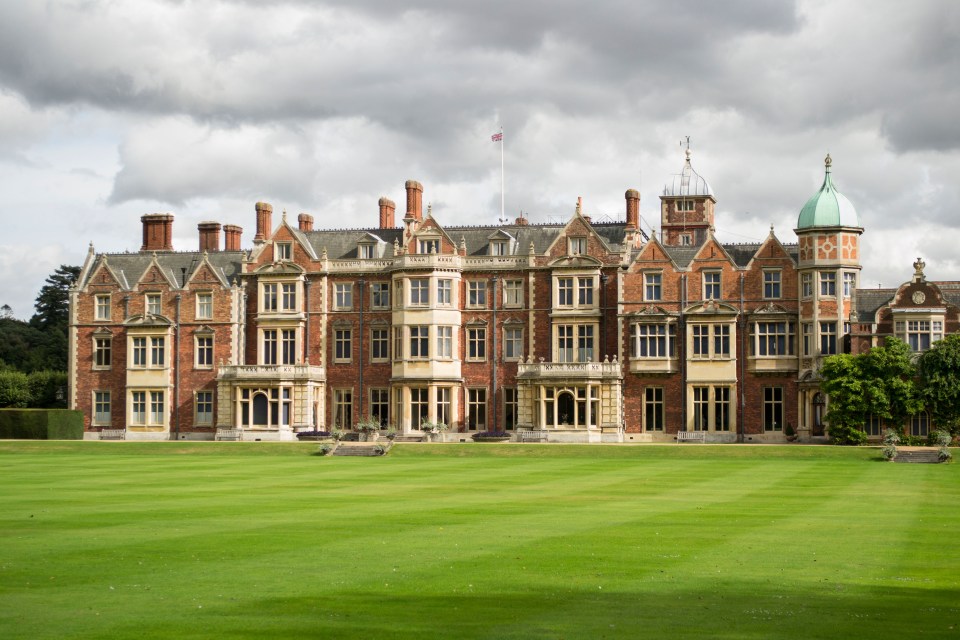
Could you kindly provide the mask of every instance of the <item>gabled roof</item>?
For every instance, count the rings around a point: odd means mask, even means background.
[[[150,267],[154,264],[154,260],[173,287],[180,289],[185,278],[184,273],[188,277],[193,274],[204,258],[203,252],[161,252],[154,254],[149,252],[100,254],[96,258],[86,282],[80,283],[80,287],[85,287],[93,276],[104,263],[114,275],[124,290],[132,290]],[[241,271],[244,252],[218,252],[208,253],[206,259],[223,282],[229,283]]]

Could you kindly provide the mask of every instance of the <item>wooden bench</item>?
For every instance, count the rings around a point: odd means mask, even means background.
[[[225,441],[229,440],[234,441],[242,441],[243,437],[243,429],[232,429],[218,428],[216,432],[215,439],[217,441]]]
[[[522,443],[527,442],[547,442],[547,432],[544,430],[522,430],[518,432],[518,441]]]
[[[126,429],[101,429],[99,439],[102,440],[125,440]]]
[[[676,439],[678,444],[681,442],[693,442],[698,441],[701,443],[705,443],[705,439],[706,431],[678,431]]]

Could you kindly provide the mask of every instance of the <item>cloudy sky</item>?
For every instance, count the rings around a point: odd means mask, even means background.
[[[245,247],[253,239],[255,201],[271,201],[276,212],[311,212],[321,227],[376,226],[378,197],[386,195],[404,207],[404,180],[418,179],[441,224],[493,223],[500,209],[500,149],[489,137],[502,125],[505,139],[507,216],[523,211],[534,223],[569,217],[580,195],[587,215],[623,217],[625,189],[639,188],[644,227],[658,226],[658,193],[684,162],[680,141],[690,135],[694,168],[709,180],[717,197],[717,234],[725,242],[751,242],[765,237],[772,223],[783,242],[793,242],[797,213],[822,182],[824,155],[832,154],[836,185],[856,205],[865,226],[863,286],[892,286],[910,277],[913,258],[923,256],[933,279],[960,279],[960,125],[960,3],[953,0],[646,1],[492,0],[471,3],[440,0],[267,1],[263,0],[24,0],[0,5],[0,246],[0,300],[26,319],[43,280],[58,264],[81,264],[91,240],[98,251],[138,250],[141,214],[174,212],[175,249],[196,249],[198,221],[210,220],[243,225]]]

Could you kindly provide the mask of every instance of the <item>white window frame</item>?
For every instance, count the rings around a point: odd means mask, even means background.
[[[212,369],[214,365],[214,334],[202,334],[194,336],[194,367],[197,369]]]
[[[466,391],[467,400],[465,416],[466,420],[466,428],[471,431],[481,431],[486,430],[488,421],[487,417],[488,399],[487,387],[468,387]]]
[[[688,348],[689,358],[695,360],[729,360],[734,358],[734,352],[732,346],[735,341],[735,332],[731,327],[731,323],[711,322],[692,322],[688,324],[689,329],[688,333],[689,339]],[[702,348],[706,344],[706,351]]]
[[[568,255],[587,255],[587,236],[573,236],[568,238]]]
[[[791,357],[795,355],[794,345],[795,331],[795,323],[785,320],[773,320],[769,321],[753,321],[753,356],[760,358],[774,358]]]
[[[370,329],[370,354],[371,362],[386,362],[390,360],[389,347],[389,329],[385,327],[375,327]]]
[[[857,273],[853,271],[843,271],[843,298],[850,298],[854,289],[857,287]]]
[[[598,346],[599,324],[594,322],[585,323],[571,322],[563,322],[553,324],[553,340],[554,362],[561,363],[571,363],[596,362],[596,354]]]
[[[447,307],[452,305],[452,279],[446,278],[441,278],[436,281],[436,302],[437,306],[443,306]]]
[[[476,326],[472,327],[467,327],[466,331],[467,335],[467,349],[466,360],[475,362],[480,361],[484,361],[487,359],[486,354],[487,331],[486,327],[481,327]]]
[[[359,258],[367,260],[376,258],[375,244],[371,243],[363,243],[358,245],[358,254]]]
[[[508,255],[508,242],[503,240],[495,240],[490,242],[488,251],[490,256],[504,256]]]
[[[150,292],[145,294],[144,299],[144,310],[147,315],[151,315],[158,316],[162,315],[163,307],[163,303],[162,294],[157,292]]]
[[[430,278],[410,278],[408,289],[410,298],[408,303],[412,307],[428,307],[430,303]]]
[[[285,261],[291,261],[293,257],[293,246],[292,242],[286,241],[279,241],[274,243],[274,262]]]
[[[706,270],[702,272],[702,294],[704,300],[722,300],[722,272],[717,270]]]
[[[676,342],[677,324],[673,322],[660,322],[654,323],[648,322],[638,323],[631,324],[631,357],[637,359],[670,359],[676,357]]]
[[[896,336],[907,344],[913,353],[921,353],[929,349],[937,342],[944,338],[944,320],[942,316],[925,316],[906,319],[897,319],[894,324]]]
[[[650,302],[662,300],[663,282],[663,273],[659,272],[644,272],[644,293],[643,300]]]
[[[418,254],[440,254],[440,237],[429,237],[427,238],[422,238],[418,239]]]
[[[656,433],[665,431],[665,415],[664,388],[661,386],[648,386],[644,388],[643,405],[643,420],[642,425],[644,432]]]
[[[770,432],[774,433],[783,431],[785,418],[785,390],[783,386],[773,385],[763,387],[763,394],[761,420],[764,432]]]
[[[838,323],[835,321],[819,321],[819,339],[820,355],[834,355],[839,353],[838,342],[839,338],[837,332]]]
[[[213,292],[196,292],[196,319],[201,320],[209,320],[213,318]]]
[[[345,311],[353,309],[353,283],[347,282],[334,283],[334,310]]]
[[[813,296],[813,274],[808,272],[801,274],[801,297],[805,299],[812,298]]]
[[[194,395],[194,425],[212,425],[214,421],[214,392],[211,390],[197,390]],[[201,411],[201,408],[209,407],[209,411]]]
[[[507,326],[503,328],[503,359],[506,361],[521,361],[523,353],[523,338],[524,332],[522,327],[512,326]]]
[[[93,341],[93,357],[92,368],[95,370],[108,370],[112,368],[112,336],[94,336]]]
[[[334,327],[334,362],[339,363],[348,363],[352,361],[352,329],[345,327]]]
[[[350,430],[354,428],[353,393],[353,388],[336,388],[332,390],[332,409],[331,422],[333,426],[345,430]]]
[[[836,276],[836,272],[832,271],[821,271],[819,274],[819,287],[820,297],[836,297],[837,287]]]
[[[274,313],[278,311],[279,307],[279,284],[276,282],[262,282],[260,288],[261,292],[260,307],[260,311],[266,313]]]
[[[112,396],[110,390],[94,390],[92,393],[92,411],[91,424],[95,426],[109,426],[112,422]]]
[[[452,326],[437,326],[437,342],[436,359],[453,360],[453,338],[454,332]]]
[[[488,289],[486,280],[467,280],[467,287],[468,291],[466,307],[471,308],[487,308],[487,295]]]
[[[429,325],[412,325],[408,327],[409,360],[427,360],[430,356],[430,350]]]
[[[111,321],[111,298],[110,294],[98,294],[94,296],[95,304],[95,320],[100,321]]]
[[[388,309],[390,305],[390,282],[373,282],[371,285],[371,309]]]
[[[518,308],[523,306],[524,295],[523,288],[523,280],[517,279],[509,279],[504,281],[503,294],[503,304],[505,308]]]
[[[763,299],[782,299],[782,271],[778,269],[766,269],[762,271],[763,277]]]

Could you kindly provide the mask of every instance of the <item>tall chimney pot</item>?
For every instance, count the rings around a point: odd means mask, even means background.
[[[379,228],[384,229],[391,229],[395,227],[395,210],[396,206],[393,201],[385,197],[381,197],[379,200]]]
[[[263,243],[272,231],[272,207],[269,203],[263,202],[257,202],[255,206],[256,214],[256,234],[254,238],[254,243],[259,244]]]
[[[228,224],[223,227],[225,238],[225,242],[224,251],[241,251],[241,242],[242,228],[237,225]]]
[[[202,252],[219,252],[220,238],[221,224],[214,221],[206,221],[198,224],[199,240],[199,250]]]
[[[298,216],[298,225],[300,231],[313,231],[314,219],[311,215],[304,213],[300,213]]]
[[[630,189],[625,192],[626,208],[626,227],[635,229],[639,227],[639,213],[640,195],[638,191],[634,189]]]
[[[407,199],[407,210],[405,218],[412,218],[418,221],[422,221],[422,201],[423,185],[417,181],[413,180],[408,180],[405,184]]]
[[[141,216],[143,236],[143,242],[140,251],[172,251],[172,226],[174,217],[173,214],[154,213]]]

